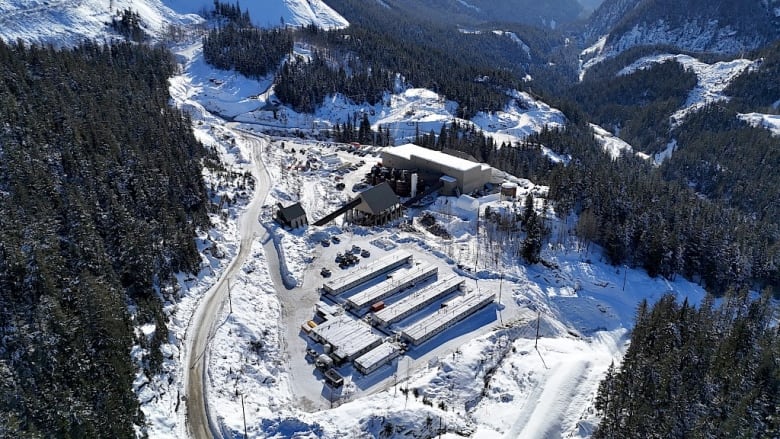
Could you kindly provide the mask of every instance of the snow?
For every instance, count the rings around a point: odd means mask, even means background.
[[[741,58],[729,61],[707,64],[687,55],[660,54],[641,58],[620,71],[618,75],[629,75],[637,70],[650,68],[652,65],[665,62],[669,60],[674,60],[679,63],[687,70],[693,71],[698,79],[698,83],[690,93],[684,105],[670,117],[675,126],[680,124],[686,115],[703,107],[708,104],[730,99],[722,92],[727,88],[731,81],[746,70],[756,68],[759,62]]]
[[[656,166],[660,166],[663,162],[665,160],[670,158],[677,147],[677,139],[672,139],[667,145],[665,149],[654,156],[653,161]]]
[[[256,26],[265,27],[276,27],[281,25],[304,26],[311,24],[315,24],[324,29],[345,28],[350,24],[322,0],[244,0],[239,3],[243,11],[247,9],[253,22]],[[169,7],[178,11],[197,13],[203,10],[213,9],[213,0],[164,0]]]
[[[510,101],[503,110],[492,113],[479,112],[470,121],[455,117],[457,104],[430,90],[411,87],[400,78],[394,94],[387,94],[379,104],[353,103],[340,94],[328,96],[314,114],[301,114],[283,106],[275,118],[271,111],[252,110],[235,116],[235,120],[254,125],[261,125],[268,129],[285,131],[306,130],[316,134],[319,130],[329,129],[337,123],[344,124],[355,115],[366,114],[373,129],[388,129],[396,145],[413,140],[416,134],[439,133],[443,125],[457,121],[463,126],[473,126],[494,139],[498,144],[518,142],[533,133],[539,132],[545,127],[562,127],[565,123],[565,117],[560,111],[534,99],[525,92],[508,91]],[[257,92],[257,108],[262,108],[264,103],[275,99],[273,90],[260,87]]]
[[[615,56],[633,47],[659,45],[674,46],[686,51],[729,54],[747,51],[755,49],[760,42],[760,38],[748,35],[743,35],[730,26],[723,26],[716,20],[703,21],[694,18],[681,24],[671,25],[662,19],[651,22],[637,24],[632,28],[621,35],[608,35],[591,47],[581,53],[580,60],[595,54],[580,66],[580,80],[589,68],[607,59]],[[608,37],[611,41],[609,45],[605,45]]]
[[[118,34],[112,37],[107,25],[115,14],[128,8],[140,14],[143,28],[154,41],[163,40],[168,25],[185,26],[203,22],[202,18],[195,14],[213,9],[213,0],[0,0],[0,36],[7,41],[22,40],[29,43],[45,44],[50,43],[60,46],[72,46],[86,39],[118,38]],[[272,27],[284,24],[298,26],[314,24],[327,29],[348,27],[349,23],[321,0],[248,0],[240,3],[242,8],[248,9],[254,23],[260,26]]]
[[[348,240],[369,248],[377,233],[387,241],[406,248],[418,247],[437,258],[454,259],[466,266],[477,266],[471,288],[497,292],[502,283],[504,307],[482,312],[467,320],[458,332],[433,339],[430,343],[443,345],[411,362],[404,356],[376,372],[380,377],[367,383],[361,377],[348,375],[346,387],[335,394],[334,408],[330,409],[331,392],[312,374],[299,376],[308,364],[281,352],[273,351],[264,358],[248,352],[246,339],[261,340],[264,345],[278,346],[299,341],[283,337],[283,325],[299,326],[303,318],[287,323],[276,302],[285,294],[301,298],[297,291],[274,294],[260,247],[255,252],[252,270],[246,270],[233,289],[234,310],[214,337],[211,372],[213,388],[211,406],[224,429],[234,435],[241,433],[240,394],[244,394],[250,437],[358,437],[383,430],[383,422],[418,431],[437,424],[439,417],[450,432],[460,431],[478,438],[505,437],[586,437],[598,420],[593,411],[593,398],[599,381],[608,365],[622,356],[637,302],[645,297],[653,301],[669,290],[698,302],[704,294],[700,288],[687,282],[648,278],[644,272],[613,267],[598,261],[600,250],[587,252],[575,241],[547,248],[543,256],[561,268],[552,271],[542,267],[474,261],[474,252],[460,252],[440,241],[405,233],[356,229]],[[473,235],[475,217],[436,215],[456,238],[454,246],[475,249],[478,244]],[[298,247],[292,246],[286,255],[314,253],[315,265],[337,250],[315,245],[323,231],[310,225]],[[327,147],[286,139],[285,150],[306,148],[309,153],[331,154]],[[420,397],[406,396],[394,386],[392,376],[410,377],[399,386],[418,389]],[[512,203],[498,201],[497,197],[484,197],[481,208],[508,209]],[[304,205],[321,204],[317,191],[300,193]],[[534,346],[536,311],[543,315],[537,352]],[[526,193],[544,194],[544,188],[522,184],[520,198]],[[304,275],[303,291],[318,282],[315,274]],[[276,148],[267,163],[273,169],[281,162]],[[286,187],[284,173],[272,171],[279,186]],[[435,213],[447,211],[443,200],[432,207]],[[483,384],[486,379],[489,385],[483,397]],[[303,385],[322,391],[301,390]],[[305,378],[308,384],[294,384]],[[422,403],[424,396],[433,406]]]
[[[405,159],[406,160],[412,160],[412,156],[423,157],[427,160],[431,160],[455,170],[466,171],[482,166],[478,163],[474,162],[457,157],[452,155],[422,147],[410,143],[389,148],[385,150],[386,152]]]
[[[599,126],[594,124],[589,124],[597,140],[601,143],[603,148],[613,160],[617,159],[624,152],[629,153],[633,152],[633,148],[631,145]],[[636,155],[644,159],[650,159],[648,155],[641,152],[635,152]]]
[[[519,263],[509,248],[504,254],[489,242],[475,212],[452,207],[458,199],[441,197],[428,209],[454,238],[445,241],[425,231],[346,226],[340,218],[325,226],[286,231],[272,221],[276,201],[300,201],[312,222],[343,204],[355,194],[335,189],[333,169],[346,163],[359,167],[342,178],[348,189],[379,159],[374,155],[358,158],[328,143],[286,136],[286,129],[314,132],[366,110],[373,126],[390,126],[397,139],[402,139],[419,124],[424,133],[452,120],[456,105],[429,91],[413,88],[399,77],[399,87],[380,104],[373,107],[349,102],[335,95],[314,115],[297,114],[282,106],[280,120],[261,108],[274,99],[270,78],[254,81],[203,64],[199,41],[174,47],[183,72],[169,81],[173,104],[191,114],[197,139],[216,149],[227,169],[240,174],[249,171],[253,155],[247,132],[269,131],[281,137],[262,136],[263,158],[273,185],[258,218],[280,252],[282,277],[294,276],[296,286],[288,290],[275,286],[264,243],[256,239],[242,268],[230,281],[230,301],[223,304],[209,347],[206,391],[209,414],[224,437],[241,436],[245,412],[249,438],[300,437],[378,437],[391,426],[398,437],[407,432],[430,436],[490,438],[587,436],[598,420],[593,411],[593,397],[605,369],[623,354],[637,302],[645,298],[652,301],[669,291],[698,303],[704,292],[689,282],[649,278],[643,271],[608,266],[597,248],[589,248],[572,237],[569,220],[556,218],[553,212],[542,212],[554,234],[541,256],[558,269]],[[340,368],[347,381],[337,392],[324,385],[321,376],[303,356],[307,341],[300,333],[300,324],[312,317],[322,279],[318,268],[331,265],[336,252],[353,243],[372,250],[370,262],[397,248],[415,252],[415,259],[439,266],[440,272],[454,272],[466,278],[466,290],[497,294],[497,301],[366,377],[354,373],[350,365]],[[147,419],[150,438],[187,438],[183,354],[184,338],[198,304],[237,254],[240,236],[237,221],[251,194],[222,175],[203,170],[207,185],[216,187],[215,199],[226,195],[238,200],[212,216],[213,229],[200,232],[196,242],[202,255],[201,271],[195,276],[180,275],[178,289],[163,291],[170,338],[163,346],[162,373],[147,378],[139,367],[133,385]],[[564,115],[524,93],[510,91],[513,102],[502,112],[478,115],[470,122],[498,138],[519,139],[546,125],[564,125]],[[491,195],[477,199],[482,218],[487,207],[496,212],[513,212],[520,204]],[[518,200],[532,192],[538,210],[548,189],[509,175],[518,185]],[[338,234],[343,238],[341,246],[321,247],[320,240]],[[147,352],[136,345],[131,354],[139,366]],[[145,4],[180,20],[158,2],[147,0]],[[85,34],[99,32],[82,23],[70,32]],[[564,162],[571,160],[543,147],[548,156]],[[21,2],[3,2],[0,6],[19,11]],[[137,331],[149,337],[156,328],[144,326]],[[541,336],[535,348],[537,321]],[[18,16],[31,17],[29,9]]]
[[[458,2],[459,3],[465,7],[472,9],[478,12],[482,11],[481,10],[479,7],[472,5],[463,0],[457,0]]]
[[[142,21],[142,27],[153,39],[158,40],[163,37],[166,28],[169,24],[185,26],[201,22],[202,18],[192,14],[180,14],[169,8],[159,0],[115,0],[111,2],[103,0],[0,0],[0,37],[7,41],[21,40],[30,43],[46,44],[50,43],[59,46],[69,46],[74,45],[85,39],[98,39],[111,38],[107,24],[117,12],[128,9],[138,12]],[[112,3],[114,10],[109,10]]]
[[[741,114],[737,114],[739,119],[744,121],[755,127],[761,127],[770,130],[774,136],[780,136],[780,115],[772,114],[749,113]]]
[[[453,244],[404,232],[330,226],[319,228],[311,226],[302,232],[277,231],[298,238],[284,253],[287,258],[313,257],[314,268],[331,259],[337,248],[317,245],[323,233],[339,233],[348,246],[355,242],[375,254],[383,251],[368,244],[377,238],[405,249],[425,252],[414,257],[446,266],[448,258],[475,269],[468,287],[486,292],[503,290],[502,307],[491,306],[427,343],[417,357],[402,356],[368,377],[350,374],[351,369],[339,370],[347,377],[345,387],[331,394],[311,365],[304,360],[298,328],[312,313],[319,296],[303,292],[322,282],[318,275],[302,267],[302,286],[292,291],[276,293],[265,264],[263,250],[257,243],[248,266],[234,283],[232,293],[233,315],[223,308],[222,322],[213,340],[210,369],[210,407],[228,437],[242,434],[241,394],[246,408],[249,437],[359,437],[379,433],[390,422],[397,431],[435,429],[441,423],[451,433],[459,432],[476,438],[509,437],[586,437],[598,421],[592,409],[594,394],[606,368],[622,356],[637,302],[643,298],[656,299],[669,290],[698,302],[704,292],[687,282],[648,278],[642,271],[616,268],[599,261],[599,249],[586,253],[576,241],[546,248],[543,256],[561,268],[554,270],[505,262],[494,265],[488,257],[476,262],[475,213],[445,214],[457,198],[449,198],[447,205],[442,198],[430,208],[455,238]],[[332,146],[287,138],[274,141],[278,147],[269,147],[267,163],[276,182],[272,193],[279,198],[300,198],[307,211],[326,212],[335,205],[329,199],[330,187],[296,194],[293,175],[282,171],[292,149],[322,156],[333,154]],[[493,196],[479,199],[482,211],[488,206],[495,211],[513,206]],[[321,187],[324,173],[310,171],[297,176],[308,186]],[[521,182],[519,198],[530,192],[541,197],[547,189]],[[533,348],[537,313],[541,311],[542,319],[538,351]],[[294,312],[279,304],[291,295],[299,305]],[[262,355],[254,353],[249,340],[267,347]],[[418,389],[420,397],[407,396],[398,389]],[[483,382],[490,383],[483,396]]]
[[[605,46],[608,35],[604,35],[598,39],[595,43],[581,52],[579,56],[580,63],[578,76],[580,81],[582,81],[588,69],[606,59],[606,56],[602,54]],[[587,61],[582,61],[587,59]]]

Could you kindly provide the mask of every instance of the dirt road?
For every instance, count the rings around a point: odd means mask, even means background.
[[[250,253],[253,241],[259,237],[264,244],[269,266],[269,270],[276,285],[282,285],[279,270],[278,256],[269,235],[257,219],[271,186],[270,177],[265,168],[261,156],[266,140],[260,137],[242,133],[240,137],[252,147],[254,164],[252,172],[256,182],[256,191],[246,210],[239,219],[239,228],[240,244],[238,253],[219,279],[204,296],[194,314],[186,336],[185,387],[187,406],[187,428],[191,437],[200,439],[222,437],[217,426],[209,416],[206,387],[207,383],[208,345],[213,335],[215,321],[223,306],[227,295],[227,280],[235,275],[242,266]]]

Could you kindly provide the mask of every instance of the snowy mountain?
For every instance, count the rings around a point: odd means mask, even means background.
[[[254,24],[261,27],[273,27],[281,24],[299,26],[314,24],[326,29],[346,27],[350,23],[321,0],[246,0],[239,3],[242,10],[248,10]],[[183,12],[197,13],[203,10],[213,9],[213,0],[164,0],[167,5],[176,11]]]
[[[108,25],[117,13],[129,9],[139,14],[142,28],[154,41],[163,36],[169,25],[183,25],[201,22],[202,18],[195,14],[213,8],[213,1],[209,0],[60,0],[0,0],[0,36],[7,41],[23,40],[27,42],[44,44],[51,43],[58,46],[75,44],[84,39],[106,39],[114,33]],[[247,9],[256,25],[265,26],[316,24],[324,28],[346,27],[348,22],[320,0],[257,0],[241,2],[242,8]]]
[[[416,0],[383,0],[378,2],[385,7],[399,10],[434,21],[456,23],[463,25],[471,25],[488,22],[515,23],[521,23],[546,28],[555,28],[562,24],[572,22],[578,18],[583,11],[583,6],[577,0],[551,0],[542,2],[531,0],[430,0],[423,2]],[[334,6],[347,3],[340,0],[333,2]]]
[[[131,9],[139,14],[143,30],[153,38],[160,37],[169,24],[180,25],[200,22],[201,18],[193,14],[179,14],[159,0],[114,0],[110,1],[100,0],[0,0],[0,36],[7,41],[15,41],[19,39],[27,42],[44,44],[49,43],[59,46],[75,44],[84,39],[103,39],[113,35],[108,24],[117,13],[126,9]]]
[[[727,53],[732,54],[761,47],[780,36],[780,9],[776,0],[748,0],[740,2],[725,0],[706,1],[702,0],[688,0],[677,2],[667,2],[656,0],[607,0],[592,14],[586,36],[590,41],[607,34],[601,55],[612,56],[636,46],[657,45],[673,46],[685,51]]]

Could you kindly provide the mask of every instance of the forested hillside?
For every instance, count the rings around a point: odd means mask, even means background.
[[[523,176],[550,187],[549,197],[559,215],[577,214],[579,218],[575,233],[585,242],[599,244],[604,250],[604,256],[611,264],[643,267],[650,275],[671,278],[680,275],[699,281],[716,295],[723,294],[729,285],[741,286],[756,285],[780,289],[780,229],[774,218],[758,219],[729,207],[723,202],[703,199],[687,186],[675,180],[667,182],[660,171],[641,159],[628,156],[614,161],[607,159],[581,113],[573,108],[568,111],[572,121],[564,130],[545,130],[512,147],[495,144],[491,138],[469,127],[454,124],[437,133],[424,133],[415,142],[434,149],[450,148],[465,152],[511,174]],[[538,145],[546,145],[574,159],[567,165],[553,163],[542,154]]]
[[[200,171],[209,156],[192,134],[191,121],[169,105],[167,78],[176,70],[169,51],[133,44],[119,44],[107,47],[89,42],[72,50],[10,45],[0,42],[0,284],[0,437],[134,438],[134,426],[144,422],[131,386],[136,369],[130,357],[130,346],[138,343],[151,349],[144,367],[152,374],[160,364],[159,343],[168,341],[159,288],[170,284],[172,272],[195,272],[201,260],[194,243],[195,229],[209,226],[207,197]],[[134,337],[132,325],[152,323],[156,329],[151,339]]]
[[[730,294],[719,307],[708,301],[697,309],[686,302],[677,303],[674,296],[667,295],[651,308],[645,301],[639,306],[630,345],[620,366],[610,368],[600,386],[595,406],[603,418],[593,438],[774,438],[780,436],[780,334],[776,325],[777,308],[766,295],[754,299],[744,289]]]

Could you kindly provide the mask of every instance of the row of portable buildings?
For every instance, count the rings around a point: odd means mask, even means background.
[[[338,364],[351,361],[361,373],[368,374],[402,354],[401,340],[414,346],[420,345],[495,301],[495,292],[466,292],[464,278],[454,274],[439,277],[438,267],[429,263],[415,261],[411,253],[404,250],[398,250],[341,277],[324,283],[322,290],[331,301],[340,305],[332,305],[322,302],[318,305],[318,312],[324,321],[307,331],[312,339],[323,344],[325,352]],[[401,323],[437,301],[444,299],[456,291],[461,291],[459,295],[441,303],[441,308],[407,324]],[[342,294],[374,281],[372,285],[343,299]],[[423,288],[413,288],[423,282],[429,282]],[[385,301],[392,298],[392,303],[385,305]],[[435,282],[428,281],[435,276]]]

